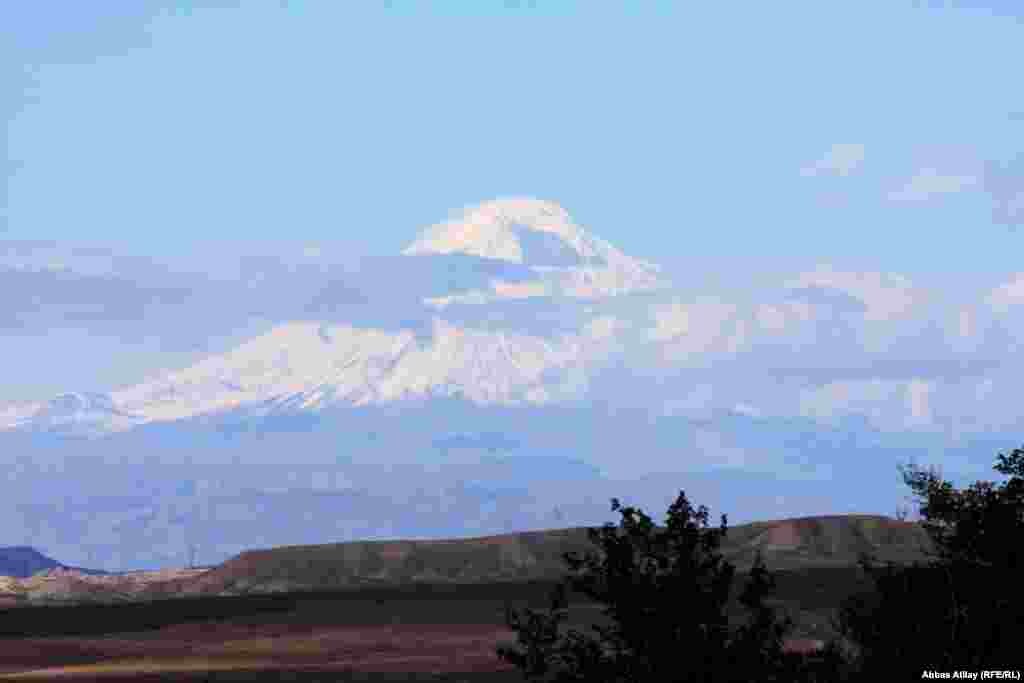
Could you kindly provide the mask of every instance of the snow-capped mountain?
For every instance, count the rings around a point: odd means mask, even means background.
[[[71,432],[81,435],[126,429],[145,420],[129,414],[120,409],[111,395],[93,392],[72,392],[61,394],[45,402],[10,404],[5,408],[0,408],[0,429],[17,428],[31,430],[43,430],[56,433]]]
[[[172,420],[220,411],[261,405],[267,412],[317,410],[338,404],[361,405],[432,396],[458,396],[480,403],[546,402],[558,396],[558,374],[586,359],[588,338],[582,336],[553,342],[528,336],[457,328],[437,318],[431,339],[424,343],[411,331],[392,332],[304,322],[282,325],[228,353],[205,360],[187,369],[113,393],[113,401],[123,410],[149,421]]]
[[[591,236],[575,223],[563,208],[554,203],[532,199],[502,199],[466,208],[449,220],[430,227],[402,253],[406,255],[445,254],[459,253],[525,265],[534,271],[536,279],[525,282],[492,281],[490,290],[474,292],[454,297],[432,299],[430,303],[440,306],[451,302],[484,303],[498,299],[551,295],[591,298],[656,289],[666,286],[660,277],[660,269],[657,265],[628,257],[603,240]]]
[[[508,282],[492,278],[489,291],[465,292],[442,301],[424,296],[424,304],[435,306],[429,330],[359,326],[336,320],[299,320],[282,324],[226,353],[209,357],[191,366],[106,394],[65,394],[45,403],[21,404],[0,410],[0,429],[57,430],[92,435],[129,429],[139,424],[178,420],[240,410],[257,414],[320,410],[333,406],[378,404],[412,398],[457,397],[481,404],[542,404],[577,395],[585,385],[587,364],[605,354],[615,343],[616,320],[608,317],[585,316],[578,329],[541,336],[514,329],[455,323],[445,318],[445,307],[458,302],[499,303],[507,300],[551,296],[589,300],[662,287],[658,267],[631,258],[583,231],[557,204],[529,199],[495,200],[463,211],[459,217],[429,228],[403,252],[402,258],[453,255],[517,263],[530,269],[535,278]]]
[[[238,344],[108,393],[66,393],[47,401],[0,404],[0,450],[7,454],[8,479],[0,533],[84,564],[112,569],[178,563],[193,542],[218,562],[246,548],[347,539],[432,536],[552,526],[552,508],[574,498],[565,514],[583,524],[602,524],[610,497],[626,494],[650,508],[666,490],[682,488],[716,508],[740,500],[763,515],[810,514],[816,509],[881,510],[904,492],[892,464],[941,452],[942,461],[967,472],[993,449],[1012,445],[1013,406],[1011,366],[972,375],[958,362],[948,382],[923,382],[931,373],[906,362],[920,355],[921,340],[910,314],[926,299],[908,281],[818,268],[773,291],[761,287],[749,301],[662,288],[660,269],[624,255],[581,229],[557,205],[531,200],[500,200],[462,211],[446,222],[427,229],[403,253],[339,265],[333,257],[292,269],[285,258],[266,267],[268,284],[249,296],[274,298]],[[927,418],[951,413],[945,396],[967,390],[985,410],[984,432],[969,423],[951,446],[939,420],[926,432]],[[895,351],[857,356],[864,329]],[[212,299],[211,310],[251,301],[236,295]],[[181,321],[207,330],[185,307]],[[913,335],[899,341],[900,323]],[[98,566],[86,552],[107,558]]]

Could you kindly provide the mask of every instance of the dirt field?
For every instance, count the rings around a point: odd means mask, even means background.
[[[514,642],[514,633],[503,626],[504,605],[545,607],[550,585],[509,584],[473,587],[412,588],[270,597],[206,598],[192,601],[82,608],[23,608],[2,611],[2,621],[32,626],[28,636],[11,635],[0,639],[0,680],[29,681],[289,681],[440,681],[470,683],[495,683],[522,680],[495,655],[497,644]],[[780,582],[787,598],[798,588],[805,609],[833,603],[844,582],[827,573],[822,581],[806,576]],[[584,629],[600,613],[596,606],[576,605],[570,612],[570,626]],[[791,649],[807,651],[820,635],[806,628],[792,634]]]
[[[353,671],[438,673],[447,672],[486,672],[506,669],[494,653],[498,642],[513,639],[510,631],[484,625],[408,625],[357,627],[311,627],[292,624],[243,625],[225,624],[188,624],[171,626],[136,636],[123,634],[99,638],[55,638],[6,640],[0,656],[0,667],[6,680],[92,679],[98,676],[135,679],[138,674],[231,671],[279,671],[338,672]]]
[[[194,674],[219,674],[203,680],[220,680],[222,675],[246,673],[264,677],[301,674],[307,678],[331,674],[380,673],[371,680],[393,680],[392,674],[486,674],[510,670],[495,654],[497,644],[514,640],[514,635],[506,629],[481,625],[430,624],[359,627],[310,627],[292,624],[243,625],[223,624],[189,624],[171,626],[136,636],[123,634],[99,638],[55,638],[6,640],[0,656],[0,678],[7,680],[91,680],[182,680],[179,676]],[[809,642],[793,642],[794,649],[805,649],[813,645]],[[478,676],[462,680],[489,680]],[[329,680],[346,680],[337,676]]]

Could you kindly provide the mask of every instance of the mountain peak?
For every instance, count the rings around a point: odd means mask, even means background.
[[[44,555],[32,546],[9,546],[0,548],[0,576],[9,576],[21,578],[29,577],[39,571],[62,566],[59,562]]]
[[[463,253],[484,258],[503,260],[532,266],[560,266],[590,264],[598,254],[586,248],[584,233],[572,220],[567,211],[553,202],[527,198],[507,198],[493,200],[464,208],[445,222],[432,226],[423,232],[418,239],[402,253],[406,255]]]
[[[591,320],[589,311],[565,330],[517,331],[503,323],[492,327],[475,313],[457,309],[452,319],[431,311],[428,317],[420,311],[396,328],[345,320],[299,319],[283,323],[227,352],[206,358],[190,366],[108,394],[66,393],[44,403],[0,405],[0,428],[90,437],[130,430],[138,425],[239,412],[264,415],[320,411],[336,405],[360,406],[439,397],[459,397],[479,404],[541,404],[575,398],[585,390],[586,365],[611,349],[617,327],[613,318]],[[440,310],[452,303],[488,306],[515,299],[574,298],[596,299],[664,287],[658,266],[628,256],[577,226],[563,208],[552,202],[526,198],[497,199],[462,209],[446,222],[430,227],[405,252],[395,271],[408,266],[424,266],[432,277],[463,257],[492,261],[470,288],[445,290],[444,297],[422,298],[423,303]],[[523,308],[495,308],[495,319],[514,319]],[[404,312],[405,301],[397,297],[396,314]],[[430,318],[433,322],[429,335],[422,328]]]
[[[656,265],[627,256],[605,241],[590,235],[574,222],[566,210],[554,202],[530,198],[505,198],[487,201],[454,213],[447,221],[429,227],[402,253],[408,256],[461,254],[516,263],[531,268],[553,287],[540,287],[544,292],[557,291],[572,296],[589,297],[652,289],[663,286]],[[497,283],[498,290],[506,283]]]

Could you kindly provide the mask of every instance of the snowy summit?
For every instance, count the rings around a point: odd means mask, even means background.
[[[527,198],[494,199],[465,209],[445,222],[432,226],[403,251],[403,255],[462,254],[522,264],[532,269],[539,275],[536,282],[515,284],[495,282],[491,294],[498,298],[515,298],[529,296],[558,294],[576,297],[591,298],[659,288],[665,285],[659,278],[660,268],[656,265],[627,256],[603,240],[591,236],[573,221],[565,209],[552,202]]]
[[[507,330],[467,327],[445,319],[445,311],[437,310],[427,337],[408,329],[382,329],[345,322],[301,319],[283,323],[229,351],[108,394],[64,394],[46,403],[0,405],[0,429],[59,431],[95,436],[152,422],[174,421],[242,409],[254,415],[384,403],[411,398],[462,397],[480,404],[546,403],[577,394],[583,369],[615,340],[615,323],[608,320],[586,323],[573,332],[546,338]],[[513,282],[491,279],[489,289],[433,299],[424,297],[422,302],[439,310],[451,303],[488,304],[510,299],[555,296],[588,300],[662,287],[658,266],[628,257],[603,240],[587,235],[558,204],[532,199],[499,199],[465,209],[446,222],[428,228],[403,253],[403,258],[458,254],[524,265],[533,276]]]

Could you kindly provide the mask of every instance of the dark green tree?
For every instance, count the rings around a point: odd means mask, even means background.
[[[909,566],[875,566],[871,558],[862,558],[861,565],[873,578],[876,590],[850,597],[840,609],[839,630],[857,646],[856,667],[865,677],[881,675],[918,675],[925,669],[998,668],[1024,662],[1019,643],[1024,615],[1020,577],[1022,545],[1024,541],[1024,450],[1016,449],[1008,455],[999,454],[994,470],[1010,478],[1001,484],[978,481],[965,490],[958,490],[934,468],[925,469],[913,464],[901,468],[905,481],[919,501],[922,524],[935,546],[930,561]]]
[[[773,588],[773,579],[758,556],[739,601],[748,616],[742,624],[731,628],[727,610],[735,580],[735,568],[718,550],[728,528],[725,514],[718,529],[709,528],[707,507],[693,508],[682,491],[669,508],[665,524],[658,528],[641,510],[612,501],[612,510],[621,513],[620,524],[588,529],[589,539],[598,549],[584,554],[565,553],[569,574],[552,594],[551,607],[546,613],[528,609],[521,613],[508,609],[506,623],[517,632],[517,645],[498,649],[499,656],[517,667],[530,680],[562,682],[623,683],[766,681],[819,680],[795,675],[804,658],[783,654],[783,635],[792,625],[791,619],[780,619],[762,600]],[[569,589],[603,605],[603,623],[591,625],[592,634],[560,627],[567,618]]]

